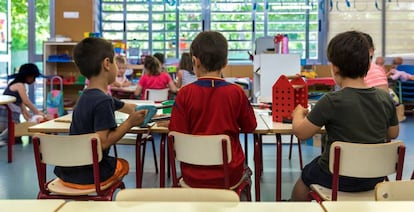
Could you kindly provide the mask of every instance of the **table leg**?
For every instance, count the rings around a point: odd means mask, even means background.
[[[164,188],[165,186],[165,150],[166,146],[165,144],[167,136],[167,134],[163,133],[161,134],[160,147],[160,188]]]
[[[281,174],[282,168],[281,170],[282,162],[281,164],[282,152],[282,143],[281,134],[276,134],[276,156],[276,201],[281,201],[281,189],[282,191],[281,184],[281,178],[282,172]]]
[[[260,154],[262,146],[260,144],[260,135],[256,134],[253,134],[254,140],[254,155],[255,173],[255,196],[256,202],[259,202],[260,200],[260,187],[261,169],[262,166],[261,161],[261,154]]]
[[[136,144],[136,188],[142,188],[142,185],[143,171],[141,167],[142,167],[141,152],[142,135],[140,132],[138,135],[137,133]]]
[[[14,129],[14,122],[12,118],[12,112],[9,106],[7,105],[5,105],[7,109],[8,113],[8,163],[11,163],[12,161],[13,155],[13,151],[12,151],[15,140]]]

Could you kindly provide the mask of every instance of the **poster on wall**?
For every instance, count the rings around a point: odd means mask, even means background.
[[[0,52],[7,52],[7,18],[7,14],[5,13],[0,12]]]

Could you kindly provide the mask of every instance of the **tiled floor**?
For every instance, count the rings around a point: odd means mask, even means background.
[[[14,150],[14,159],[13,163],[7,163],[7,148],[0,148],[0,199],[35,199],[38,191],[37,179],[33,155],[32,145],[25,141],[24,144],[15,145]],[[275,144],[265,144],[263,148],[264,164],[264,173],[261,182],[261,191],[262,201],[275,201]],[[288,151],[289,145],[283,145],[282,176],[282,199],[288,199],[294,183],[300,175],[298,156],[296,145],[294,148],[292,160],[288,161]],[[414,137],[411,131],[414,127],[414,117],[408,116],[406,121],[402,122],[400,126],[400,135],[398,139],[402,140],[406,143],[407,149],[404,170],[404,179],[409,179],[414,168]],[[125,179],[127,188],[135,188],[135,156],[134,147],[130,145],[118,145],[118,155],[126,159],[130,162],[130,173]],[[151,151],[147,151],[144,172],[143,187],[159,187],[159,180],[158,176],[155,172]],[[320,148],[302,144],[302,152],[304,165],[320,153]],[[250,134],[249,139],[249,148],[248,148],[249,165],[253,170],[253,146],[252,137]],[[47,173],[53,176],[52,168]],[[254,199],[254,185],[251,192]]]

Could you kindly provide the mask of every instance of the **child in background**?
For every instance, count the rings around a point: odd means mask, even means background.
[[[129,170],[129,166],[126,160],[109,156],[109,151],[110,147],[123,137],[130,128],[140,125],[144,120],[147,111],[135,111],[136,105],[122,102],[111,96],[106,93],[108,85],[115,81],[118,70],[114,57],[114,49],[111,42],[100,38],[89,37],[84,39],[75,46],[73,52],[73,57],[76,65],[82,75],[89,79],[89,85],[82,93],[73,112],[69,135],[75,135],[91,133],[97,133],[100,138],[103,151],[102,161],[99,164],[100,178],[104,185],[116,179],[120,179],[127,174]],[[66,167],[55,166],[54,172],[64,185],[70,187],[84,189],[94,188],[93,169],[91,165],[86,166]],[[129,117],[122,123],[118,127],[115,121],[115,111],[128,113]]]
[[[408,73],[404,71],[401,71],[397,70],[398,65],[400,65],[403,63],[403,59],[401,57],[397,57],[393,59],[392,69],[387,73],[387,77],[388,76],[393,80],[400,80],[404,82],[405,81],[410,80],[414,80],[414,75]]]
[[[162,53],[155,53],[153,56],[159,60],[161,66],[161,70],[162,72],[166,72],[165,61],[165,55]]]
[[[36,77],[41,76],[38,68],[35,64],[31,63],[27,63],[22,65],[19,69],[18,73],[9,77],[15,79],[10,82],[2,94],[16,97],[16,102],[8,104],[12,112],[12,118],[15,124],[20,123],[20,115],[22,114],[26,121],[30,121],[33,116],[40,117],[44,117],[44,114],[36,108],[36,107],[30,100],[27,94],[26,88],[26,84],[29,85],[35,82]],[[7,130],[8,122],[8,112],[6,106],[0,106],[0,133],[0,146],[4,146],[6,144],[8,137],[8,128]],[[28,108],[32,113],[27,110]]]
[[[378,65],[372,61],[371,61],[373,57],[375,49],[372,37],[368,34],[364,33],[362,33],[366,38],[368,42],[369,46],[370,61],[371,63],[369,67],[369,69],[364,79],[365,82],[368,86],[375,87],[382,89],[387,92],[389,92],[388,81],[384,66]]]
[[[131,81],[128,80],[126,76],[127,65],[127,61],[125,57],[120,55],[117,55],[115,58],[118,68],[118,73],[115,80],[111,85],[111,86],[116,87],[127,87],[131,85]]]
[[[338,91],[328,93],[319,100],[310,112],[299,104],[293,112],[293,121],[292,125],[294,134],[301,140],[306,140],[319,131],[321,127],[325,126],[328,140],[322,141],[324,152],[303,168],[301,176],[296,183],[293,189],[291,199],[295,201],[307,201],[310,184],[319,184],[330,188],[332,184],[332,175],[329,170],[330,145],[335,141],[366,143],[383,143],[398,136],[399,129],[395,106],[389,94],[383,90],[368,86],[363,82],[370,63],[369,43],[362,33],[355,31],[348,31],[337,35],[330,41],[327,50],[327,57],[331,65],[332,75],[337,85],[342,89]],[[354,192],[372,190],[378,182],[384,181],[384,177],[376,178],[354,178],[339,176],[339,191]]]
[[[161,72],[161,65],[159,61],[156,57],[152,56],[146,56],[144,60],[144,66],[145,72],[138,82],[137,87],[134,93],[137,96],[141,95],[141,97],[144,101],[146,98],[145,93],[146,89],[163,89],[168,87],[172,93],[176,93],[178,90],[175,84],[168,73],[164,72]]]
[[[244,165],[245,157],[239,139],[239,133],[244,132],[248,133],[254,131],[257,125],[253,109],[242,88],[238,85],[227,82],[221,78],[222,69],[226,66],[227,62],[228,46],[226,38],[220,32],[210,31],[205,31],[198,34],[191,44],[190,50],[192,57],[194,71],[199,79],[181,88],[176,97],[171,116],[169,127],[169,131],[177,131],[183,133],[197,135],[208,135],[225,134],[229,136],[231,140],[231,145],[232,159],[229,164],[230,182],[230,186],[235,186],[246,173]],[[183,163],[181,165],[181,172],[184,180],[189,186],[194,187],[223,188],[223,182],[224,174],[221,166],[196,166]]]
[[[178,69],[176,83],[177,87],[180,88],[183,86],[184,86],[197,80],[197,77],[194,72],[193,69],[190,53],[182,53],[181,58]]]

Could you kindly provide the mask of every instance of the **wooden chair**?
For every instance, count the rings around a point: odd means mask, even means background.
[[[414,201],[414,180],[410,180],[406,181],[390,181],[378,183],[375,188],[375,200],[378,201]]]
[[[315,184],[310,185],[311,191],[309,194],[309,199],[314,199],[319,202],[324,201],[358,201],[369,200],[373,201],[375,197],[374,190],[362,192],[342,192],[338,191],[339,185],[339,176],[345,176],[361,178],[372,178],[386,176],[392,174],[396,174],[396,180],[401,180],[403,168],[405,152],[405,144],[401,141],[395,141],[377,144],[367,144],[344,142],[336,141],[331,145],[329,163],[329,169],[332,174],[332,189]]]
[[[231,190],[221,189],[193,188],[142,188],[140,189],[124,189],[118,192],[115,199],[117,201],[153,201],[184,202],[239,202],[239,197],[236,192]]]
[[[99,163],[102,159],[102,150],[100,140],[98,134],[68,135],[70,136],[44,134],[36,133],[33,137],[33,143],[36,166],[38,178],[38,182],[40,190],[37,197],[39,199],[63,199],[86,200],[105,200],[109,201],[112,200],[113,194],[117,188],[123,189],[126,188],[121,178],[120,179],[103,186],[100,185],[100,180]],[[74,166],[93,165],[94,175],[94,180],[95,188],[91,189],[75,189],[64,186],[58,177],[47,182],[46,169],[48,165],[55,166],[64,166],[69,167]]]
[[[250,179],[251,171],[247,166],[243,178],[235,185],[230,186],[230,174],[228,169],[228,165],[232,158],[230,138],[226,135],[192,135],[171,131],[168,137],[168,148],[170,160],[170,164],[172,171],[172,179],[173,187],[190,187],[183,179],[182,177],[177,177],[176,161],[196,165],[204,166],[221,165],[223,168],[224,176],[222,188],[236,191],[240,197],[242,192],[244,190],[248,201],[251,201],[251,177]]]

